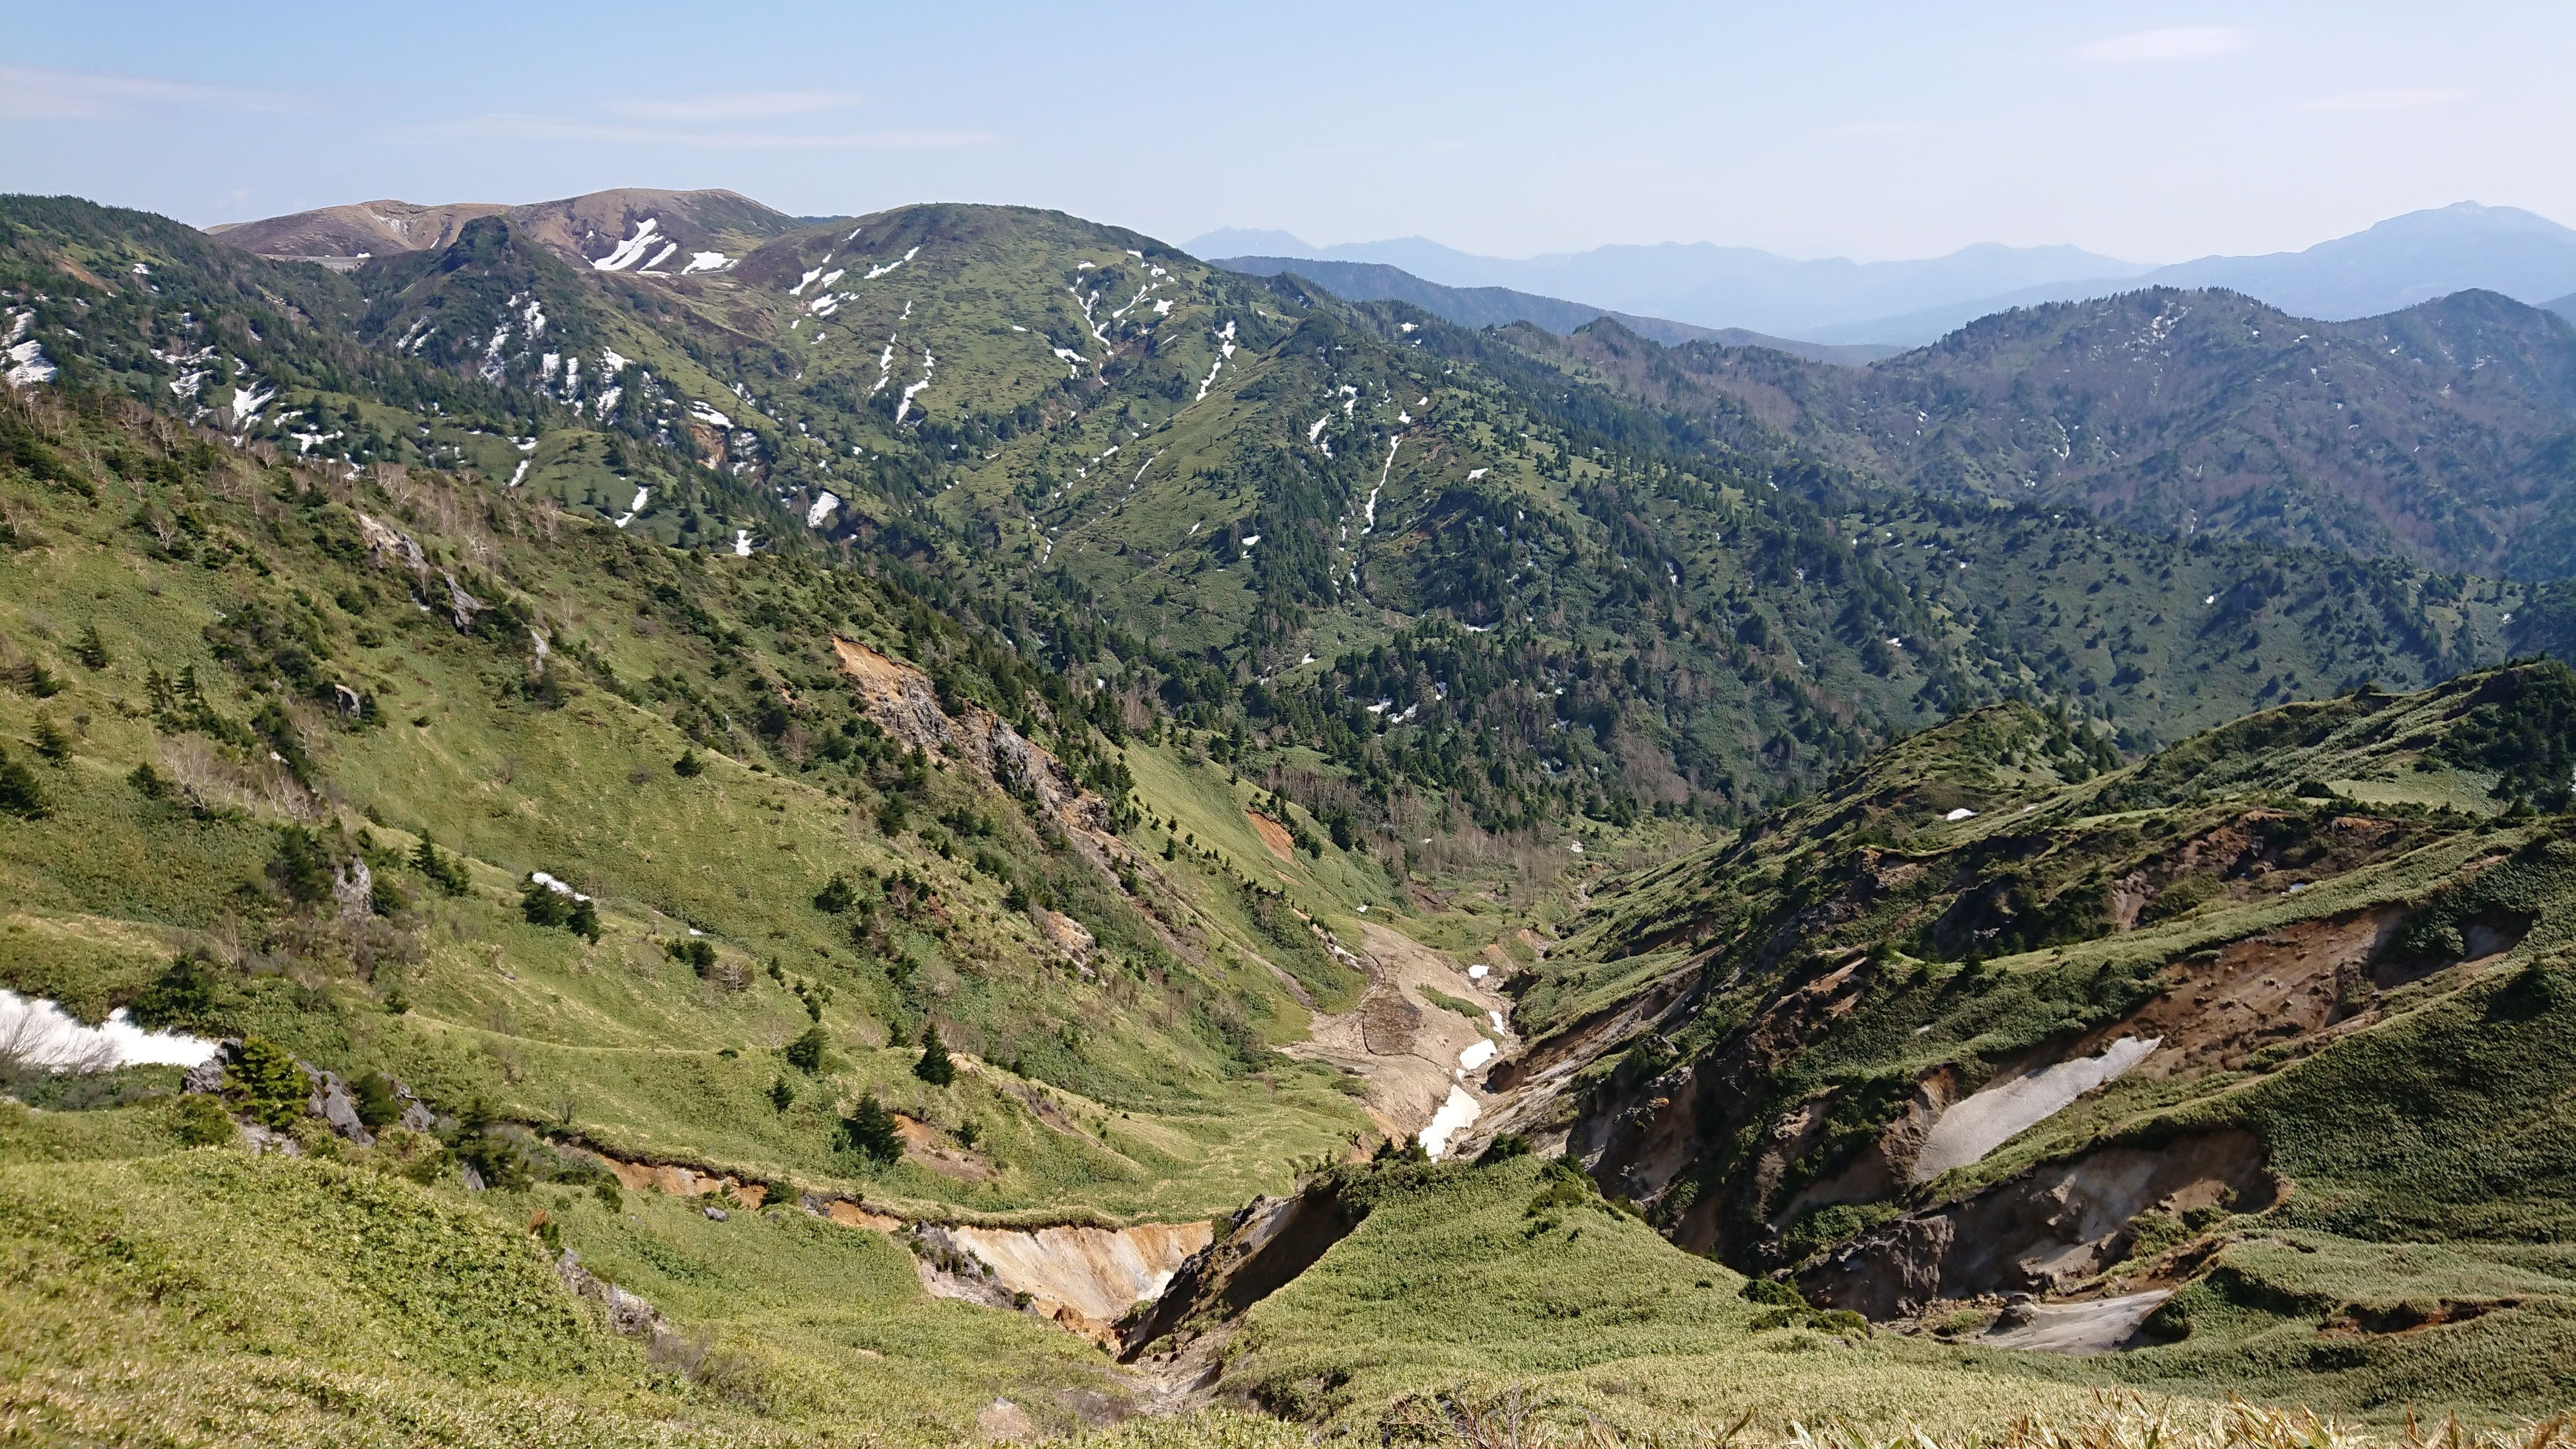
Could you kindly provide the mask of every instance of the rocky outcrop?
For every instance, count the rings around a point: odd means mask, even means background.
[[[555,1262],[556,1273],[566,1289],[578,1297],[600,1304],[611,1330],[623,1335],[659,1337],[670,1330],[652,1303],[590,1273],[580,1265],[576,1252],[566,1247]]]
[[[1104,830],[1108,822],[1108,803],[1081,787],[1068,767],[989,710],[969,703],[954,717],[945,710],[929,677],[916,667],[895,660],[859,642],[835,636],[831,643],[841,669],[853,682],[871,718],[894,739],[923,750],[947,749],[1007,790],[1034,798],[1040,813],[1087,832]]]

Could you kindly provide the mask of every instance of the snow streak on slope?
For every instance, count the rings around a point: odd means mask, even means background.
[[[642,220],[635,235],[623,241],[607,256],[593,262],[594,269],[617,273],[632,267],[656,241],[664,239],[657,237],[657,219],[648,217]]]
[[[904,421],[915,397],[930,385],[936,361],[934,355],[924,352],[924,373],[921,380],[903,388],[894,421],[898,426]]]
[[[1205,399],[1226,360],[1230,359],[1235,349],[1236,322],[1230,318],[1218,334],[1219,342],[1219,356],[1197,391],[1197,401]]]

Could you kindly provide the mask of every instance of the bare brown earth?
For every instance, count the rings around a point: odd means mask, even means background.
[[[1375,922],[1363,922],[1358,962],[1369,980],[1358,1004],[1344,1013],[1315,1013],[1308,1041],[1283,1048],[1290,1055],[1345,1067],[1366,1081],[1370,1114],[1390,1136],[1408,1139],[1429,1123],[1454,1086],[1483,1102],[1491,1099],[1483,1084],[1487,1071],[1461,1072],[1461,1055],[1488,1035],[1459,1013],[1436,1006],[1420,992],[1426,987],[1508,1016],[1511,1003],[1488,982],[1475,981],[1450,957]],[[1499,1057],[1507,1057],[1519,1044],[1508,1030],[1500,1033]]]
[[[1271,853],[1283,862],[1294,862],[1294,841],[1289,832],[1278,822],[1263,814],[1246,811],[1246,819]]]

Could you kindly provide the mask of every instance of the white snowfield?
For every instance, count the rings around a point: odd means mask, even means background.
[[[1431,1121],[1418,1135],[1418,1140],[1428,1156],[1436,1160],[1445,1154],[1450,1138],[1470,1125],[1481,1112],[1481,1104],[1461,1087],[1453,1085]]]
[[[0,988],[0,1058],[54,1070],[105,1070],[129,1065],[153,1064],[195,1067],[213,1058],[219,1049],[217,1042],[175,1033],[145,1032],[119,1007],[97,1028],[81,1024],[52,1000],[26,998]]]
[[[644,510],[649,500],[650,489],[646,487],[639,487],[626,513],[615,521],[615,528],[624,529]]]
[[[649,217],[641,221],[635,234],[621,242],[608,256],[595,260],[592,264],[597,271],[620,272],[634,266],[657,241],[665,240],[657,235],[658,219]]]
[[[1498,1049],[1495,1043],[1488,1039],[1480,1038],[1462,1052],[1459,1063],[1461,1068],[1468,1071],[1474,1071],[1493,1059]]]
[[[2021,1132],[2055,1115],[2082,1095],[2127,1073],[2162,1044],[2159,1038],[2125,1038],[2110,1045],[2100,1055],[2063,1062],[1989,1086],[1950,1107],[1931,1127],[1908,1179],[1913,1183],[1927,1182],[1952,1169],[1972,1165]]]
[[[544,886],[551,891],[577,901],[589,901],[591,897],[578,892],[565,882],[545,871],[536,871],[531,873],[530,879],[535,883]]]
[[[805,516],[805,523],[809,529],[820,528],[839,507],[841,500],[832,492],[824,491],[810,505]]]
[[[276,396],[274,389],[264,392],[258,391],[255,378],[248,386],[236,384],[231,408],[237,428],[246,428],[266,404]]]
[[[737,529],[733,546],[733,554],[738,557],[750,557],[753,550],[749,530]]]
[[[715,251],[693,252],[689,262],[682,267],[679,275],[686,276],[694,273],[723,271],[731,266],[731,260],[724,253]]]

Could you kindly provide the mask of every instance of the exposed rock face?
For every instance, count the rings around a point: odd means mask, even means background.
[[[1108,823],[1108,803],[1084,789],[1060,760],[1020,735],[1010,724],[983,707],[969,704],[953,719],[944,709],[927,674],[858,642],[836,636],[832,642],[841,670],[855,682],[871,718],[897,740],[923,750],[952,749],[961,759],[1005,788],[1034,797],[1040,813],[1083,831],[1103,831]]]
[[[372,914],[372,872],[364,860],[354,858],[335,871],[332,890],[339,918],[343,920],[363,919]]]
[[[555,1263],[556,1272],[568,1291],[603,1306],[610,1329],[623,1335],[659,1335],[668,1331],[660,1314],[648,1301],[592,1274],[582,1267],[575,1252],[566,1247]]]
[[[758,1207],[765,1199],[766,1187],[757,1183],[745,1183],[735,1176],[709,1173],[681,1165],[628,1162],[596,1153],[592,1154],[616,1177],[624,1188],[634,1191],[656,1191],[674,1196],[695,1197],[713,1194],[730,1194],[747,1206]]]
[[[356,515],[362,540],[368,549],[370,562],[380,567],[397,563],[416,572],[426,570],[427,562],[423,550],[414,538],[361,512]]]
[[[1105,1346],[1116,1346],[1116,1323],[1137,1304],[1161,1294],[1178,1269],[1213,1237],[1208,1222],[1146,1224],[1118,1230],[1069,1225],[1029,1230],[921,1224],[911,1230],[925,1286],[936,1295],[1031,1309]]]
[[[362,1146],[373,1146],[374,1137],[363,1124],[344,1082],[334,1072],[315,1073],[309,1066],[305,1071],[314,1084],[312,1094],[308,1101],[308,1110],[326,1121],[339,1135]]]
[[[1366,1218],[1366,1208],[1343,1197],[1338,1183],[1327,1180],[1286,1198],[1258,1197],[1235,1215],[1225,1236],[1188,1257],[1150,1310],[1125,1333],[1122,1361],[1135,1362],[1154,1343],[1194,1324],[1231,1320],[1303,1272]]]
[[[2264,1143],[2249,1131],[2225,1130],[2177,1139],[2160,1147],[2113,1146],[2040,1168],[1964,1200],[1903,1217],[1853,1242],[1798,1276],[1811,1301],[1881,1319],[1906,1316],[1935,1299],[1998,1291],[2054,1292],[2119,1262],[2132,1239],[2131,1221],[2151,1209],[2173,1214],[2221,1202],[2248,1213],[2272,1206],[2282,1188],[2265,1166]]]

